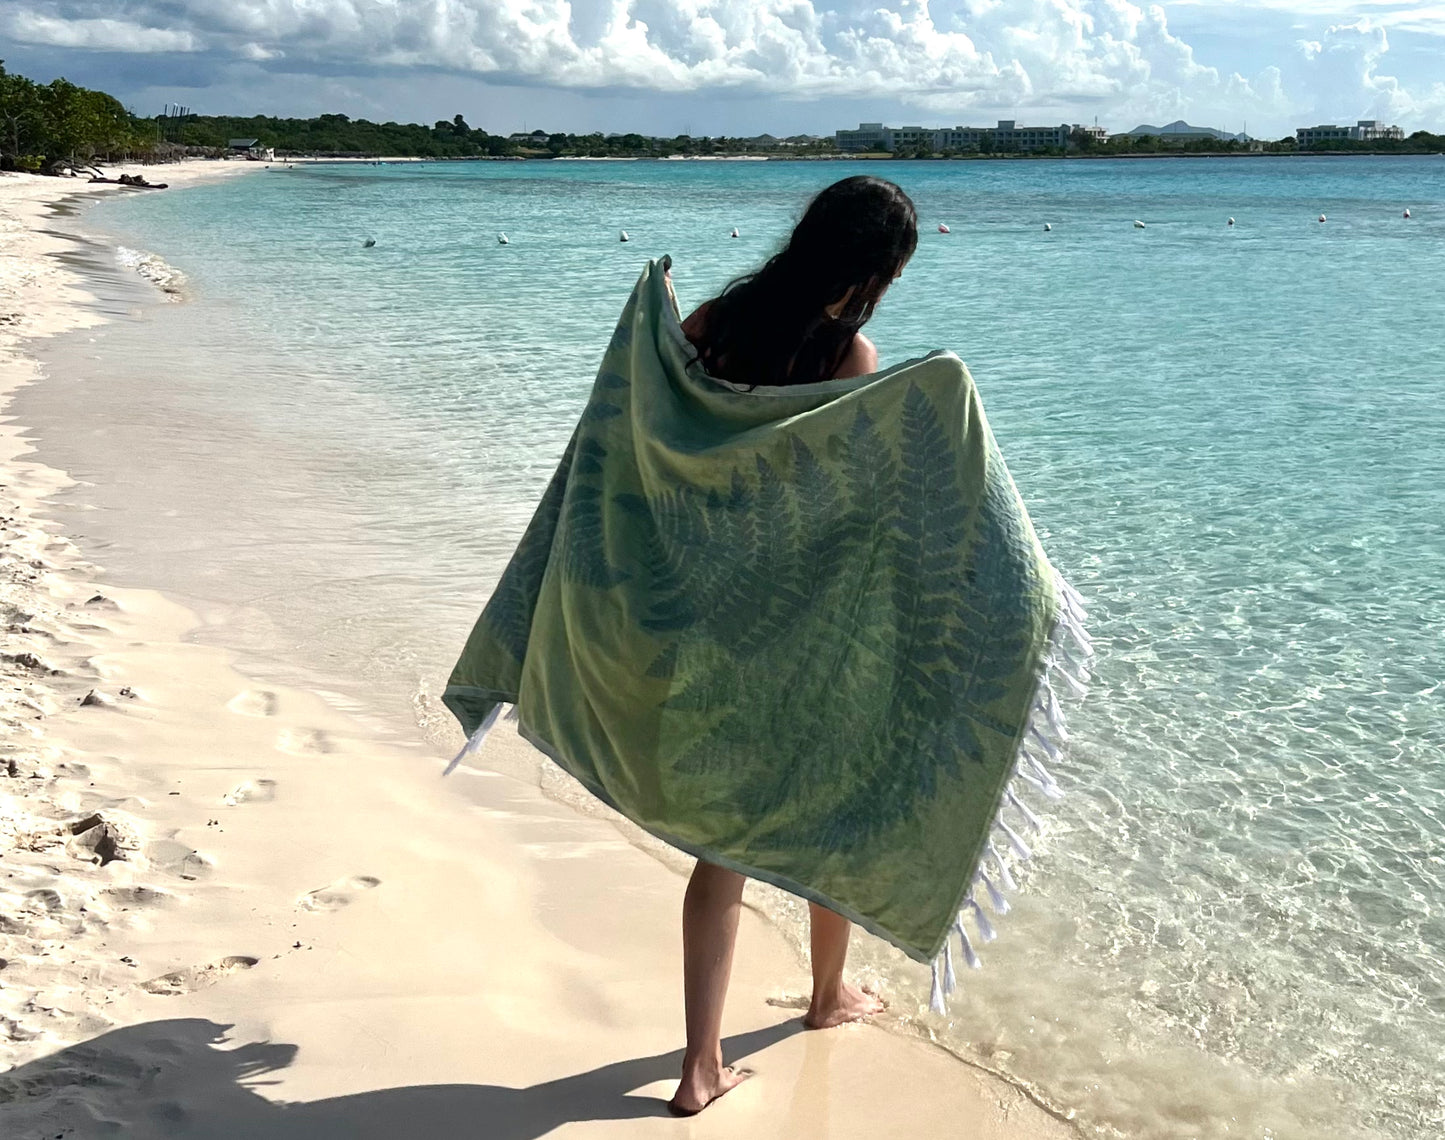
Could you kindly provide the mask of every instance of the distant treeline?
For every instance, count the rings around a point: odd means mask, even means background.
[[[167,121],[166,139],[191,147],[223,149],[234,139],[256,139],[260,146],[287,153],[306,154],[386,155],[433,158],[502,156],[515,151],[506,138],[469,127],[460,114],[451,121],[441,121],[430,127],[420,124],[376,123],[339,114],[326,114],[310,119],[192,115]]]
[[[0,168],[39,171],[59,161],[85,162],[100,158],[109,160],[154,152],[159,138],[155,123],[133,117],[116,99],[102,92],[89,90],[59,78],[45,85],[6,71],[0,60]]]
[[[1445,153],[1445,134],[1437,134],[1424,131],[1417,131],[1402,139],[1396,140],[1386,139],[1373,141],[1333,140],[1319,143],[1311,147],[1298,148],[1301,153],[1322,152],[1339,153],[1392,154]]]
[[[1405,139],[1369,141],[1334,140],[1311,147],[1301,148],[1293,135],[1276,141],[1223,139],[1205,134],[1189,137],[1146,135],[1116,135],[1100,140],[1082,131],[1073,131],[1066,148],[1045,147],[1025,152],[992,149],[986,141],[976,149],[935,151],[927,145],[896,152],[894,158],[938,159],[1010,156],[1040,158],[1054,158],[1077,155],[1095,157],[1121,157],[1146,154],[1173,155],[1181,154],[1222,155],[1255,153],[1286,154],[1331,153],[1393,154],[1445,153],[1445,136],[1419,130]]]
[[[469,125],[461,114],[431,125],[376,122],[331,113],[308,119],[193,115],[135,117],[111,96],[58,79],[45,85],[6,72],[0,60],[0,168],[32,171],[103,160],[172,158],[187,154],[225,154],[233,140],[252,139],[281,155],[331,155],[439,158],[659,157],[753,153],[831,154],[836,151],[832,139],[752,139],[679,136],[665,140],[634,133],[617,135],[534,132],[523,135],[496,135]]]
[[[1149,135],[1136,136],[1114,135],[1102,143],[1091,139],[1081,140],[1080,152],[1100,154],[1161,153],[1204,153],[1225,154],[1263,151],[1278,154],[1322,152],[1339,153],[1434,153],[1445,149],[1445,136],[1419,131],[1403,139],[1370,141],[1333,140],[1310,147],[1299,148],[1296,137],[1289,136],[1275,141],[1220,139],[1205,135],[1187,139]]]
[[[168,120],[166,138],[192,147],[222,148],[234,139],[256,139],[260,146],[272,148],[279,154],[358,155],[436,158],[523,157],[666,157],[672,155],[730,154],[780,150],[790,153],[833,153],[833,140],[770,140],[679,136],[665,140],[633,133],[619,135],[554,133],[539,130],[523,135],[498,136],[470,126],[461,114],[428,127],[420,124],[378,123],[331,113],[310,119],[284,119],[269,117],[187,116],[183,121]]]
[[[1070,142],[1080,153],[1106,156],[1148,153],[1223,154],[1247,153],[1261,145],[1255,142],[1245,142],[1235,139],[1222,139],[1206,134],[1184,138],[1173,136],[1167,138],[1155,135],[1113,135],[1104,140],[1098,140],[1081,132],[1075,131]],[[1262,142],[1264,150],[1286,152],[1295,150],[1295,141],[1292,137],[1274,142]]]

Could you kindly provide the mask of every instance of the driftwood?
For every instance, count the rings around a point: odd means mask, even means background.
[[[167,189],[169,184],[148,182],[140,175],[133,176],[122,175],[118,178],[108,178],[97,174],[89,179],[90,183],[118,185],[133,189]]]

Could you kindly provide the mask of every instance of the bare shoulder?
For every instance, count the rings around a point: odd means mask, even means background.
[[[878,355],[875,345],[867,336],[859,332],[855,336],[846,356],[835,375],[836,379],[846,379],[870,374],[878,369]]]
[[[712,302],[706,300],[683,321],[681,326],[684,333],[690,341],[696,342],[702,335],[707,323],[707,314]]]

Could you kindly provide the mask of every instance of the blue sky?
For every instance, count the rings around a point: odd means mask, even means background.
[[[10,68],[43,80],[59,75],[113,92],[140,114],[177,101],[207,113],[310,115],[333,110],[359,117],[430,122],[459,113],[486,129],[613,130],[692,134],[823,133],[864,120],[927,124],[984,123],[1003,117],[1041,123],[1098,121],[1113,130],[1177,119],[1276,138],[1313,123],[1378,117],[1411,129],[1445,130],[1445,2],[1410,4],[1381,0],[1221,0],[1145,5],[1116,0],[6,0],[0,8],[0,56]]]

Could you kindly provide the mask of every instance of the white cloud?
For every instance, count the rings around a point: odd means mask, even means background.
[[[122,52],[189,52],[198,50],[198,42],[191,33],[109,18],[63,19],[32,10],[20,10],[0,19],[0,26],[13,38],[21,42],[59,47]]]
[[[264,62],[283,57],[284,53],[277,49],[264,47],[260,44],[252,42],[242,44],[237,51],[238,56],[242,59],[255,62]]]
[[[1374,17],[1377,22],[1385,26],[1399,30],[1434,36],[1445,36],[1445,4],[1437,4],[1432,6],[1413,6],[1403,9],[1389,11]]]
[[[1349,23],[1329,26],[1319,39],[1298,42],[1298,62],[1290,71],[1298,89],[1315,96],[1308,108],[1322,120],[1349,122],[1357,118],[1373,118],[1389,122],[1435,120],[1445,116],[1445,83],[1439,82],[1409,90],[1396,77],[1382,73],[1382,62],[1390,47],[1386,28],[1365,17]]]
[[[908,104],[937,119],[959,121],[973,108],[1015,108],[1020,115],[1054,120],[1099,110],[1115,120],[1189,117],[1199,121],[1276,120],[1338,104],[1332,114],[1397,118],[1437,114],[1445,105],[1439,84],[1408,87],[1383,71],[1387,26],[1445,26],[1445,7],[1360,0],[1376,17],[1348,23],[1336,14],[1331,27],[1301,13],[1302,30],[1281,41],[1271,62],[1248,77],[1209,66],[1169,25],[1164,8],[1110,0],[5,0],[12,10],[0,26],[19,42],[130,52],[207,52],[239,61],[285,60],[288,70],[364,74],[370,69],[434,69],[510,83],[573,89],[671,93],[731,92],[801,99],[866,98]],[[1217,12],[1294,11],[1306,0],[1202,0]],[[1319,0],[1320,5],[1343,9],[1349,0]]]
[[[426,66],[583,88],[633,88],[675,91],[720,87],[802,96],[869,95],[922,99],[939,108],[991,101],[1096,99],[1167,85],[1219,83],[1216,73],[1194,63],[1189,47],[1169,34],[1162,10],[1118,0],[886,0],[826,9],[804,0],[500,0],[191,0],[182,15],[139,0],[34,0],[9,22],[11,34],[21,41],[141,51],[187,50],[196,43],[246,59],[284,52],[289,60],[357,61],[401,67]],[[60,18],[89,8],[96,18]],[[121,11],[124,21],[98,15]]]

